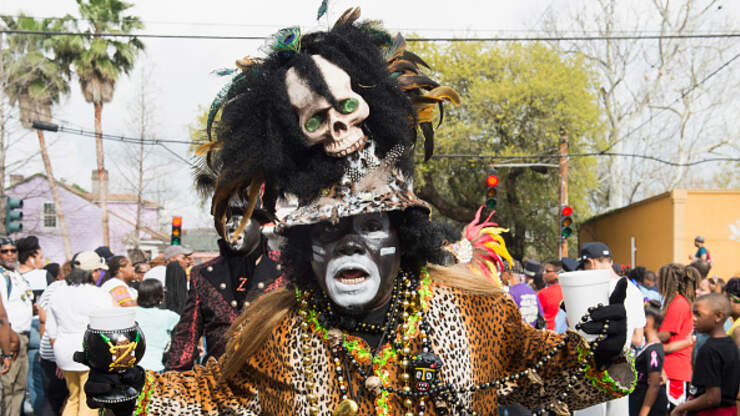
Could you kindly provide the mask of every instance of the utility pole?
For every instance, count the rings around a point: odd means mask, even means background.
[[[559,235],[558,253],[560,258],[568,256],[568,244],[566,236],[561,235],[560,231],[561,227],[561,219],[563,207],[568,206],[568,192],[567,188],[568,166],[568,136],[564,127],[560,127],[559,160],[559,193],[558,218],[557,216],[558,223],[557,227]]]
[[[8,235],[7,231],[5,228],[6,202],[5,193],[5,161],[6,157],[5,146],[6,126],[7,118],[6,120],[5,92],[0,90],[0,226],[3,235]],[[5,72],[3,55],[3,33],[0,33],[0,83],[5,84]]]

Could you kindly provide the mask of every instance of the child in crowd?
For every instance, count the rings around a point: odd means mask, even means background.
[[[645,304],[646,324],[644,330],[646,344],[636,357],[635,366],[638,377],[637,383],[633,392],[629,397],[629,416],[662,416],[666,414],[668,406],[665,385],[661,385],[661,375],[665,356],[662,343],[658,337],[658,330],[663,320],[660,302],[653,300]]]
[[[721,294],[714,293],[700,297],[693,305],[693,317],[694,327],[697,332],[708,334],[709,338],[701,348],[697,356],[690,387],[688,400],[674,409],[670,416],[683,416],[687,413],[694,414],[698,416],[736,416],[737,412],[735,403],[740,385],[740,351],[732,338],[728,336],[723,328],[723,324],[731,313],[730,304],[727,298]]]

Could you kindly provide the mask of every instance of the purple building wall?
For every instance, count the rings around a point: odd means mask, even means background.
[[[23,200],[23,231],[12,237],[17,238],[31,234],[37,236],[45,256],[49,262],[64,263],[65,257],[60,224],[58,220],[55,228],[44,227],[43,218],[43,203],[54,203],[45,175],[36,174],[7,189],[5,195]],[[89,194],[74,189],[66,185],[58,184],[57,188],[61,201],[70,237],[70,243],[73,254],[85,250],[92,250],[103,244],[102,229],[102,209],[89,199]],[[134,233],[136,216],[136,202],[115,201],[108,204],[109,212],[109,226],[110,248],[114,254],[126,254],[127,245]],[[144,210],[142,225],[157,232],[159,225],[159,206],[150,203]],[[161,234],[154,235],[141,231],[140,239],[161,239]]]

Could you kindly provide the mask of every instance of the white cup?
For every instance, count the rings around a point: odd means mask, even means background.
[[[600,303],[605,305],[608,304],[611,275],[611,270],[586,270],[582,271],[567,272],[559,275],[559,284],[561,285],[567,316],[568,324],[571,329],[575,329],[575,326],[587,312],[589,307],[598,305]],[[580,332],[589,340],[595,339],[597,335],[591,335],[587,334]]]
[[[133,327],[135,324],[136,313],[135,308],[125,307],[120,307],[116,308],[102,309],[91,314],[89,323],[91,329],[106,331],[127,329]]]

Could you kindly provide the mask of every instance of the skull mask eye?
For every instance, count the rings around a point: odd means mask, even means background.
[[[359,102],[357,99],[353,98],[348,98],[350,99],[346,99],[339,103],[339,109],[341,113],[345,114],[349,114],[355,111],[359,106]]]
[[[305,122],[304,127],[308,132],[314,132],[320,127],[323,122],[324,116],[323,118],[320,114],[316,114],[311,117]]]
[[[285,84],[290,102],[297,113],[300,127],[304,135],[305,143],[308,147],[319,145],[323,146],[327,155],[335,157],[343,157],[362,148],[366,140],[361,124],[369,117],[369,106],[362,96],[352,90],[350,75],[339,67],[319,55],[313,55],[312,59],[325,82],[331,95],[335,101],[333,106],[329,100],[312,89],[306,80],[302,78],[294,68],[290,68],[286,73]]]

